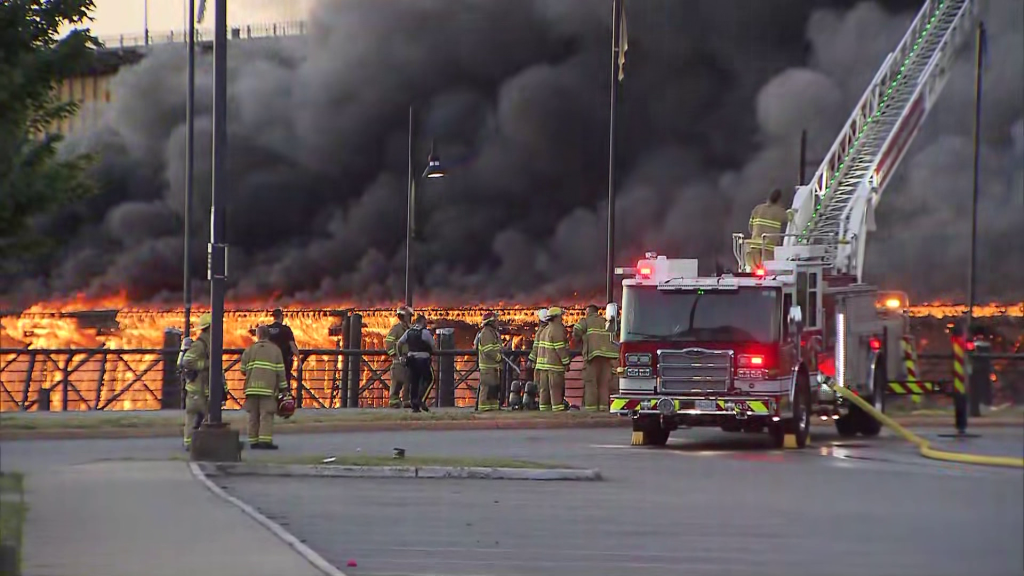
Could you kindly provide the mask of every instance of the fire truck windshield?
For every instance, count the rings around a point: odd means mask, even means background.
[[[775,288],[743,288],[727,291],[661,291],[654,287],[638,286],[626,286],[623,295],[622,326],[622,341],[663,340],[688,341],[721,341],[770,343],[778,341],[781,331],[781,312],[779,290]]]

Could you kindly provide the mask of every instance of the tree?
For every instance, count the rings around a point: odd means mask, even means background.
[[[93,158],[88,155],[58,158],[58,145],[64,137],[51,131],[62,120],[74,116],[79,108],[77,102],[60,101],[58,89],[62,82],[87,67],[100,44],[87,28],[79,26],[91,20],[89,14],[94,8],[93,0],[3,0],[0,4],[0,269],[14,266],[28,254],[38,254],[48,243],[32,231],[32,218],[48,213],[95,192],[86,171]],[[72,27],[71,31],[61,36],[66,27]]]

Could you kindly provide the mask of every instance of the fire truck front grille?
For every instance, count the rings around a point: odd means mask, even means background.
[[[693,348],[681,350],[663,350],[658,352],[658,368],[661,390],[665,392],[724,392],[728,390],[732,374],[732,352]]]

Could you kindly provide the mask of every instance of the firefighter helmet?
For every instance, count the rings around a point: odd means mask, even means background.
[[[549,315],[547,307],[536,310],[536,314],[540,322],[544,322],[548,320]]]
[[[548,309],[547,312],[549,318],[557,317],[562,315],[562,309],[556,306]]]
[[[211,313],[207,312],[202,314],[200,318],[198,323],[198,327],[203,330],[211,326],[212,322],[212,317]]]
[[[491,311],[488,312],[484,313],[481,322],[481,326],[484,326],[488,324],[496,321],[498,317],[497,313]]]
[[[296,407],[295,399],[289,394],[280,394],[277,400],[277,414],[283,419],[288,419],[295,413]]]
[[[397,316],[401,317],[405,316],[411,320],[412,319],[413,311],[410,306],[401,306],[397,308],[396,313]]]

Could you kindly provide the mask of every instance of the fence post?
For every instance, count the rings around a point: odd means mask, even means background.
[[[991,389],[991,360],[987,355],[990,351],[991,346],[988,342],[979,339],[974,341],[973,349],[969,351],[969,375],[968,379],[969,385],[968,391],[971,417],[981,417],[981,404],[991,404]]]
[[[955,426],[958,433],[962,435],[966,433],[968,417],[968,411],[966,390],[965,343],[964,339],[959,335],[953,335],[952,339],[953,351],[953,379],[954,387],[953,391],[955,415]]]
[[[439,357],[439,370],[437,388],[438,407],[455,407],[455,358],[453,354],[446,354]],[[446,351],[454,350],[454,329],[440,329],[438,333],[439,350]]]
[[[347,407],[354,408],[359,408],[359,393],[362,368],[362,355],[357,353],[356,355],[349,357],[348,390],[348,400]],[[349,343],[346,347],[352,350],[362,350],[362,314],[354,313],[348,317],[349,326],[347,334]]]
[[[182,333],[178,328],[170,327],[165,329],[164,336],[162,359],[162,391],[160,409],[179,409],[181,404],[181,396],[182,392],[181,381],[177,369],[177,355],[181,345]]]

